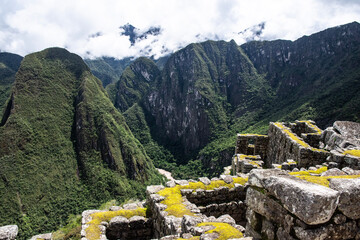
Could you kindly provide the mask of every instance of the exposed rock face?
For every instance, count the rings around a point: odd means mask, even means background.
[[[135,103],[139,102],[142,98],[146,96],[149,91],[157,84],[161,81],[161,75],[160,71],[157,67],[154,62],[149,59],[145,58],[139,58],[127,67],[121,76],[120,80],[116,84],[116,95],[114,104],[116,108],[123,112],[129,108]]]
[[[16,237],[18,233],[18,226],[16,225],[9,225],[1,227],[0,228],[0,240],[14,240]]]

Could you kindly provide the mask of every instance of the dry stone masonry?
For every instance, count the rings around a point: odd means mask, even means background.
[[[360,138],[359,134],[360,130],[360,124],[352,122],[340,121],[335,122],[333,126],[323,131],[315,125],[314,121],[297,121],[294,123],[281,123],[283,122],[270,123],[267,137],[266,135],[247,134],[238,134],[238,138],[234,157],[232,163],[232,169],[234,173],[247,173],[256,168],[269,168],[278,167],[284,170],[290,170],[313,167],[319,165],[325,165],[330,167],[343,168],[348,167],[356,170],[360,170]]]
[[[143,240],[152,239],[170,240],[177,239],[249,239],[287,240],[296,239],[304,240],[333,239],[360,239],[360,124],[348,122],[335,122],[334,126],[322,131],[311,121],[297,121],[293,123],[270,123],[268,135],[239,134],[232,163],[232,173],[237,176],[224,175],[211,179],[202,177],[197,180],[171,180],[164,185],[148,186],[146,192],[146,202],[127,204],[121,207],[111,207],[109,211],[89,210],[82,213],[82,240],[105,239],[120,239],[124,240],[137,239]],[[0,227],[0,239],[15,239],[17,232],[17,225]],[[36,235],[31,239],[53,239],[51,234]]]

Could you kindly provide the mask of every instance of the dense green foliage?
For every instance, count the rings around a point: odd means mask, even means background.
[[[26,56],[16,76],[11,99],[8,103],[10,112],[6,114],[4,125],[0,129],[0,201],[0,225],[17,223],[20,228],[19,239],[24,239],[34,234],[54,230],[60,224],[65,224],[68,214],[78,214],[82,211],[114,198],[121,202],[130,198],[144,198],[145,184],[153,184],[161,181],[144,149],[128,128],[122,115],[114,108],[100,82],[91,73],[81,58],[62,49],[54,48]]]

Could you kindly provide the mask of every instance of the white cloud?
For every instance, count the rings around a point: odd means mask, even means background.
[[[49,47],[55,46],[64,47],[84,57],[112,56],[118,58],[130,56],[139,56],[146,53],[160,56],[166,49],[171,52],[192,43],[212,39],[235,40],[240,44],[246,40],[247,34],[237,34],[250,27],[255,26],[262,22],[266,22],[265,27],[259,39],[287,39],[294,40],[304,35],[308,35],[326,28],[354,21],[360,21],[360,1],[330,0],[275,0],[271,1],[265,0],[161,0],[69,0],[0,0],[1,7],[0,14],[0,51],[8,51],[23,55]],[[127,23],[132,24],[143,32],[152,26],[160,26],[162,30],[160,35],[148,37],[131,46],[128,37],[121,35],[122,30],[118,28]]]

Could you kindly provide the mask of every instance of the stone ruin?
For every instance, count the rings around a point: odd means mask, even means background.
[[[352,169],[359,170],[360,166],[359,154],[360,150],[360,124],[358,123],[343,121],[336,121],[333,126],[323,131],[315,125],[314,121],[297,121],[294,123],[281,123],[283,122],[270,123],[268,135],[246,134],[238,134],[235,153],[232,163],[232,169],[233,173],[248,173],[253,169],[278,167],[284,170],[289,170],[313,167],[324,165],[330,168],[341,168],[348,167]]]
[[[268,135],[239,134],[232,166],[232,172],[234,176],[226,175],[211,179],[204,177],[197,180],[176,180],[167,182],[165,186],[160,185],[147,187],[146,201],[136,204],[127,204],[121,207],[113,207],[108,211],[90,210],[83,212],[82,225],[82,240],[102,239],[159,239],[163,240],[180,239],[275,239],[281,240],[302,239],[360,239],[360,124],[348,122],[335,122],[334,126],[322,131],[311,121],[297,121],[293,123],[270,123]],[[48,238],[38,237],[33,239],[51,239],[51,234]],[[0,239],[15,239],[13,238],[1,238],[2,234],[0,227]]]

